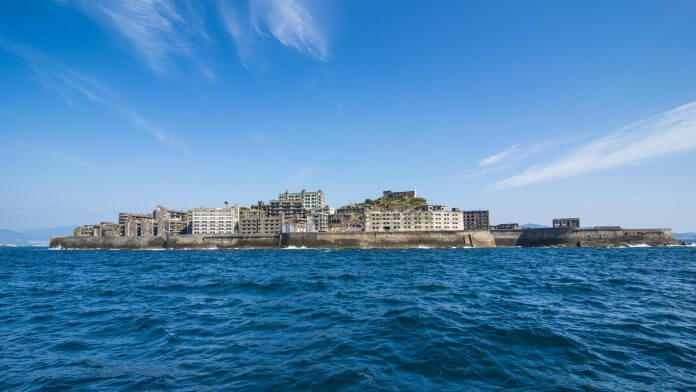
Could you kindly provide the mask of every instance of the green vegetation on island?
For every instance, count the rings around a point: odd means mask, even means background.
[[[363,204],[366,206],[394,210],[407,210],[427,205],[427,199],[420,197],[411,197],[405,196],[403,197],[381,197],[374,200],[370,199],[366,199]]]

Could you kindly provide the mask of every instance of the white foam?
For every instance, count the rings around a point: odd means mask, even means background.
[[[640,248],[651,247],[650,245],[646,244],[642,243],[644,244],[639,244],[631,245],[633,244],[628,244],[628,247],[633,248]]]

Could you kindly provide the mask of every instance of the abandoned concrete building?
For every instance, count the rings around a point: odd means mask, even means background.
[[[325,197],[323,192],[321,189],[316,191],[307,191],[303,189],[299,192],[291,192],[288,190],[285,192],[278,195],[278,200],[303,201],[304,208],[311,210],[322,208],[325,206]]]
[[[579,228],[580,226],[580,219],[576,217],[577,218],[559,218],[553,219],[552,223],[552,227],[555,228]]]
[[[238,226],[239,220],[239,205],[228,206],[227,203],[224,207],[218,208],[193,208],[191,211],[191,220],[192,234],[236,234],[239,230]]]
[[[240,211],[239,220],[239,234],[249,235],[250,234],[280,234],[282,229],[283,219],[283,215],[270,216],[266,215],[261,209],[247,209]]]
[[[473,210],[471,211],[462,211],[463,217],[463,230],[489,230],[489,210]]]
[[[492,226],[491,225],[491,229],[498,230],[515,230],[519,229],[519,224],[517,223],[503,223],[505,224],[500,224]]]
[[[435,205],[430,205],[402,211],[398,210],[371,210],[365,212],[364,231],[374,231],[378,232],[391,231],[445,231],[462,230],[463,225],[462,214],[460,210],[454,209],[448,212],[443,206]]]

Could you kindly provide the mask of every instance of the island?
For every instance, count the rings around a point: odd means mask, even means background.
[[[680,245],[669,228],[631,229],[614,226],[581,227],[579,218],[554,218],[551,227],[533,228],[520,227],[516,222],[491,226],[489,210],[464,210],[429,204],[413,190],[400,192],[384,191],[381,197],[347,205],[335,209],[325,204],[325,196],[322,190],[310,191],[303,190],[299,192],[284,191],[275,199],[245,207],[224,202],[222,207],[200,207],[187,210],[172,210],[159,205],[150,213],[119,212],[118,223],[106,222],[76,227],[72,236],[51,238],[50,247],[58,249],[167,249],[302,248],[480,248],[503,247],[600,247],[644,245],[651,246]]]

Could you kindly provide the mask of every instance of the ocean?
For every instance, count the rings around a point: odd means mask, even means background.
[[[0,390],[276,390],[443,391],[516,389],[521,390],[696,390],[696,247],[604,249],[533,249],[283,250],[136,251],[52,250],[44,248],[0,248]]]

